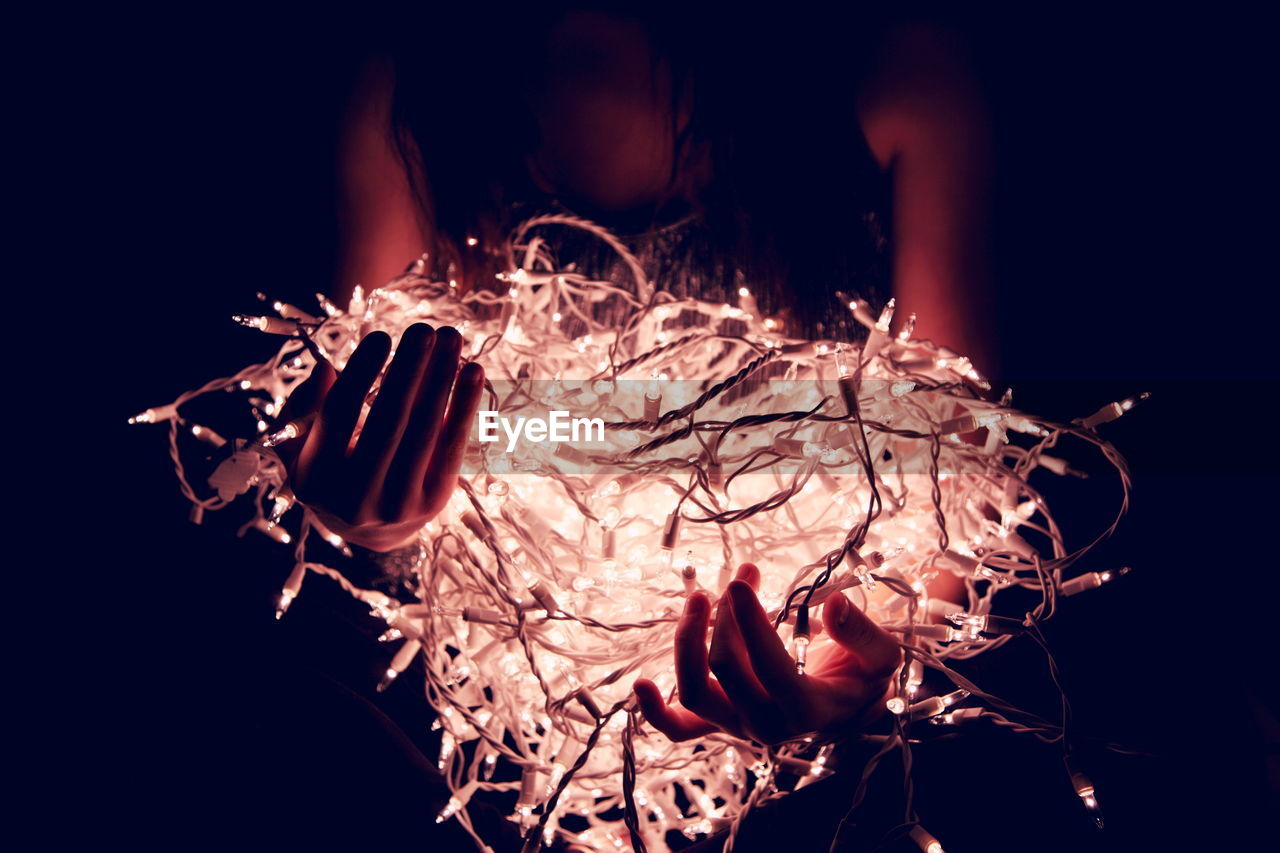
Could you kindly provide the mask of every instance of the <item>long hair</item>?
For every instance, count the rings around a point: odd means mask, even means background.
[[[712,181],[693,202],[704,232],[685,261],[718,271],[701,279],[711,299],[733,286],[732,278],[750,280],[764,310],[794,318],[798,332],[824,334],[844,315],[833,311],[836,291],[853,291],[874,301],[887,286],[886,181],[866,147],[854,110],[854,91],[865,68],[871,23],[851,31],[846,22],[739,12],[729,20],[696,4],[649,3],[594,7],[640,23],[649,35],[655,63],[667,62],[671,104],[691,92],[690,120],[683,128],[674,123],[669,196],[680,197],[681,165],[700,155],[710,160]],[[524,159],[539,148],[539,127],[522,94],[545,73],[543,47],[552,28],[571,10],[591,8],[586,4],[550,3],[492,19],[460,8],[405,27],[394,54],[396,81],[393,115],[395,136],[431,233],[435,257],[478,284],[486,280],[497,259],[485,248],[501,245],[522,202],[538,196]],[[645,213],[652,227],[664,218],[658,207]]]

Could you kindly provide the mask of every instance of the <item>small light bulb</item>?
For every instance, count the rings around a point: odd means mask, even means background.
[[[938,840],[920,826],[918,825],[911,829],[909,835],[917,844],[924,853],[944,853],[944,849]]]
[[[851,374],[845,358],[842,345],[837,344],[834,351],[835,362],[837,366],[838,378],[846,378]]]
[[[1060,593],[1065,596],[1071,596],[1095,588],[1126,574],[1130,571],[1129,567],[1119,567],[1098,572],[1090,572],[1062,583],[1060,587]]]
[[[278,620],[282,619],[285,614],[288,610],[296,596],[296,592],[286,589],[281,592],[278,600],[274,617]]]
[[[150,408],[128,419],[128,424],[157,423],[169,420],[176,416],[177,412],[176,406],[169,405],[158,407]]]
[[[272,317],[236,314],[231,317],[238,324],[261,331],[268,334],[281,335],[295,335],[298,330],[298,323],[294,320]]]
[[[198,439],[215,447],[222,447],[227,443],[225,438],[211,428],[200,425],[193,425],[191,428],[192,435]]]
[[[384,692],[395,681],[399,674],[396,670],[388,667],[384,672],[376,686],[376,692]]]
[[[1088,417],[1078,422],[1086,428],[1092,429],[1099,425],[1113,421],[1129,411],[1136,405],[1151,397],[1149,392],[1144,392],[1138,395],[1120,401],[1107,404]]]
[[[934,716],[942,712],[965,699],[970,695],[969,691],[962,689],[957,690],[940,696],[935,696],[910,705],[907,709],[910,720],[914,721]]]
[[[302,433],[299,425],[295,422],[291,422],[282,429],[263,437],[259,442],[261,446],[268,448],[273,448],[298,437]],[[260,426],[266,426],[260,422]]]
[[[803,635],[796,635],[792,641],[792,655],[795,661],[797,673],[804,675],[807,661],[807,649],[810,643],[810,637]]]
[[[273,526],[279,523],[285,513],[292,507],[294,500],[291,494],[281,494],[274,497],[273,505],[267,519],[268,524]]]
[[[895,311],[896,303],[896,299],[890,297],[876,322],[875,329],[883,334],[887,334],[890,329],[890,325]]]
[[[462,803],[457,797],[450,797],[449,801],[436,818],[435,822],[439,824],[451,819],[462,807]]]
[[[1067,762],[1073,786],[1084,807],[1093,819],[1098,829],[1104,829],[1104,821],[1101,808],[1096,797],[1094,786],[1090,779],[1082,773],[1073,769],[1070,759],[1068,758]]]

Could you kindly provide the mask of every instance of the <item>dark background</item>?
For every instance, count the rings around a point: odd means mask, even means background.
[[[1142,389],[1155,396],[1106,432],[1135,467],[1134,506],[1118,535],[1081,568],[1130,565],[1134,573],[1100,591],[1072,599],[1050,631],[1080,730],[1156,754],[1157,758],[1101,758],[1092,771],[1116,847],[1188,844],[1194,833],[1263,838],[1267,805],[1262,720],[1274,745],[1277,682],[1266,654],[1275,621],[1274,559],[1266,547],[1275,471],[1271,323],[1275,275],[1261,255],[1275,223],[1269,150],[1259,135],[1275,99],[1257,22],[1216,11],[1154,14],[1079,6],[1057,12],[975,9],[952,19],[970,38],[990,100],[998,147],[994,255],[1005,374],[1026,410],[1069,419]],[[159,846],[226,835],[248,842],[304,831],[289,818],[306,812],[286,790],[309,756],[338,750],[290,695],[290,662],[344,656],[339,644],[319,650],[270,620],[270,594],[288,571],[285,553],[262,559],[263,547],[191,527],[168,465],[163,428],[124,427],[125,417],[270,352],[270,343],[230,324],[229,314],[253,308],[255,290],[304,295],[328,285],[334,242],[332,144],[345,87],[375,24],[372,15],[334,12],[274,16],[210,10],[205,18],[104,18],[56,55],[37,127],[58,127],[45,139],[76,194],[46,193],[34,213],[61,235],[45,262],[72,286],[94,331],[73,357],[89,378],[85,461],[64,471],[69,483],[90,471],[96,497],[90,529],[53,541],[68,570],[88,569],[71,596],[87,604],[71,660],[75,677],[48,704],[67,758],[41,761],[40,796],[90,815],[95,834]],[[1065,484],[1055,506],[1065,529],[1083,539],[1109,511],[1117,494],[1111,480]],[[1022,825],[993,804],[988,820],[1051,849],[1086,849],[1098,842],[1049,825]],[[987,674],[1011,698],[1042,702],[1043,663],[1028,651],[1019,666]],[[370,782],[361,802],[376,838],[396,825],[399,799]],[[977,784],[1016,785],[995,755],[978,759]],[[949,850],[971,849],[964,829],[935,830]],[[356,767],[355,747],[333,765]],[[88,566],[80,553],[103,553]]]

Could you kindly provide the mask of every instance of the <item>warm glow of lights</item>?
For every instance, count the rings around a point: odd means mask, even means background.
[[[776,319],[760,319],[748,287],[739,288],[739,309],[654,291],[638,272],[633,290],[546,266],[522,236],[535,225],[575,225],[554,216],[518,228],[512,256],[525,261],[502,276],[503,288],[459,294],[455,281],[435,282],[413,272],[369,293],[357,286],[345,312],[322,298],[325,320],[310,338],[340,370],[362,334],[379,327],[394,337],[415,321],[460,327],[488,377],[525,390],[502,399],[504,418],[559,409],[607,421],[604,441],[586,451],[534,441],[505,448],[473,443],[452,501],[419,535],[420,556],[388,594],[362,589],[301,545],[275,614],[287,613],[309,572],[330,577],[387,623],[384,641],[402,643],[376,687],[385,691],[417,660],[443,732],[438,762],[453,791],[437,822],[459,815],[500,764],[521,772],[514,816],[528,832],[623,850],[623,756],[634,746],[636,823],[650,849],[661,849],[668,829],[696,837],[737,818],[747,798],[744,767],[766,786],[784,771],[807,778],[828,774],[827,747],[797,740],[775,751],[726,736],[680,744],[627,723],[636,677],[675,689],[671,652],[676,621],[688,596],[701,590],[716,602],[731,577],[728,565],[751,560],[762,569],[760,600],[789,633],[797,670],[821,658],[832,639],[807,619],[834,591],[850,590],[871,617],[927,653],[924,664],[942,673],[945,659],[974,655],[1019,631],[1025,615],[994,616],[992,606],[1003,588],[1069,595],[1101,584],[1124,571],[1089,572],[1045,590],[1074,560],[1026,477],[1062,435],[1076,435],[1118,460],[1087,422],[1064,428],[985,401],[969,361],[910,334],[890,335],[892,301],[874,320],[861,299],[846,303],[868,332],[867,341],[807,341],[781,337]],[[284,544],[294,540],[280,524],[294,503],[273,447],[299,436],[306,426],[295,421],[246,448],[238,441],[214,499],[205,499],[183,478],[184,493],[202,508],[218,509],[241,494],[256,495],[260,517],[250,525]],[[272,401],[285,399],[314,362],[291,336],[277,358],[129,420],[178,424],[178,405],[196,394],[233,386]],[[938,725],[978,716],[947,709],[983,694],[960,688],[929,697],[918,657],[904,679],[907,693],[885,703],[902,728],[928,718]],[[928,584],[941,573],[953,575],[970,593],[968,606],[929,610]],[[289,516],[320,548],[350,549],[308,510]],[[972,445],[946,436],[1011,425],[1017,418],[1019,443]],[[1044,554],[1035,552],[1015,531],[1034,515],[1048,532]],[[237,315],[237,322],[271,333],[299,322]],[[770,361],[788,381],[741,382]],[[910,833],[925,853],[942,853],[940,843],[917,826]],[[616,310],[606,322],[582,309],[608,300]],[[560,829],[565,814],[585,820],[589,828]],[[929,612],[953,624],[928,624]],[[675,434],[693,421],[700,431]]]

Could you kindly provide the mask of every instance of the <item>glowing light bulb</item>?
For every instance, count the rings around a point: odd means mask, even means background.
[[[795,661],[797,673],[804,675],[807,659],[807,652],[810,642],[811,633],[809,607],[802,603],[796,610],[791,652]]]
[[[286,494],[279,494],[274,498],[273,505],[267,520],[269,525],[273,526],[279,523],[285,513],[292,507],[294,500],[291,492]]]
[[[934,716],[962,701],[970,695],[969,691],[962,689],[957,690],[940,696],[931,697],[911,705],[906,709],[912,721]]]
[[[846,361],[842,345],[837,344],[834,351],[834,357],[837,368],[838,378],[842,379],[847,378],[850,374],[850,370]]]
[[[659,383],[663,377],[656,369],[651,372],[650,379],[646,386],[644,398],[644,420],[655,423],[659,420],[661,413],[662,392]]]
[[[298,423],[290,422],[284,428],[262,438],[259,443],[262,447],[272,448],[298,437],[302,433]]]
[[[450,819],[461,810],[463,803],[456,797],[451,796],[447,804],[436,817],[435,823],[440,824]]]
[[[1073,766],[1072,760],[1069,756],[1066,761],[1072,784],[1083,805],[1094,821],[1098,829],[1104,829],[1104,821],[1101,808],[1096,797],[1094,786],[1091,780]]]
[[[883,334],[887,334],[890,330],[890,325],[895,311],[896,303],[896,299],[890,298],[879,316],[875,325],[875,329]]]
[[[276,608],[275,617],[278,620],[282,619],[296,597],[296,592],[285,588],[280,594]]]
[[[243,326],[256,329],[268,334],[281,335],[295,335],[298,330],[298,323],[294,320],[273,317],[236,314],[232,316],[233,321]]]
[[[439,770],[444,771],[449,760],[455,751],[456,743],[455,739],[451,732],[446,729],[442,732],[441,744],[437,764]]]
[[[1129,411],[1136,405],[1151,397],[1149,392],[1144,392],[1138,395],[1120,401],[1107,404],[1088,417],[1079,421],[1083,427],[1092,429],[1099,425],[1113,421]]]
[[[988,614],[976,614],[964,612],[947,614],[946,619],[959,629],[959,639],[967,641],[975,641],[985,634],[991,635],[1018,634],[1024,631],[1025,627],[1020,620]]]
[[[226,439],[212,429],[201,425],[193,425],[191,428],[192,435],[198,439],[215,447],[223,447],[226,443]]]
[[[804,674],[807,661],[807,649],[810,643],[810,637],[802,635],[796,635],[792,641],[792,655],[795,661],[796,669],[799,674]]]
[[[380,679],[376,687],[376,692],[384,692],[408,666],[421,648],[421,643],[415,640],[409,640],[399,649]]]
[[[267,518],[258,518],[252,523],[252,527],[272,539],[282,544],[292,544],[292,536],[282,528],[274,524],[268,522]]]
[[[526,768],[522,775],[520,792],[516,804],[516,811],[522,829],[528,829],[534,822],[532,813],[537,801],[538,770],[531,768]]]
[[[334,317],[343,312],[330,300],[324,294],[318,293],[315,296],[317,303],[325,314],[330,317]]]
[[[127,423],[132,424],[157,423],[169,420],[176,416],[177,412],[177,407],[173,405],[164,406],[151,408],[129,418]]]
[[[938,840],[920,826],[916,825],[909,831],[909,837],[916,842],[923,853],[945,853],[944,849]]]
[[[923,662],[918,658],[913,657],[909,666],[907,682],[906,683],[906,695],[912,699],[916,697],[923,682]]]
[[[1062,583],[1060,587],[1060,593],[1065,596],[1071,596],[1100,586],[1130,572],[1130,567],[1119,567],[1114,569],[1110,569],[1097,572],[1090,572]]]

